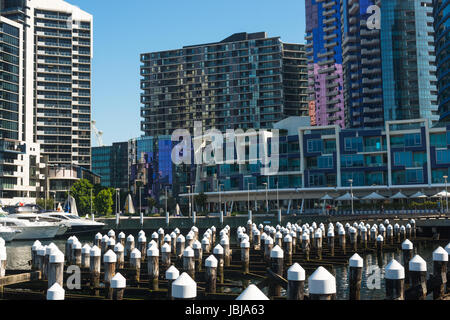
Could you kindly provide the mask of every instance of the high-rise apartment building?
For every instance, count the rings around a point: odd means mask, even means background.
[[[434,37],[432,0],[383,0],[381,6],[381,43],[382,73],[384,116],[384,121],[402,120],[423,118],[429,120],[431,125],[439,120],[437,91],[436,60]]]
[[[450,122],[450,0],[433,0],[434,16],[435,37],[436,53],[437,75],[438,85],[438,96],[439,112],[441,121],[446,122]]]
[[[23,86],[24,122],[34,124],[32,141],[40,144],[41,154],[47,156],[49,164],[56,165],[80,165],[90,170],[91,160],[91,68],[93,38],[92,33],[93,17],[79,8],[61,0],[2,0],[1,5],[1,15],[22,24],[24,60],[23,73],[24,82]]]
[[[40,154],[39,145],[33,142],[32,135],[33,121],[27,122],[24,114],[31,111],[24,105],[23,100],[24,85],[22,74],[24,69],[23,50],[23,38],[22,25],[6,18],[0,16],[0,54],[1,58],[0,65],[0,200],[4,205],[22,201],[36,197],[36,191],[39,186],[39,170]]]
[[[343,58],[344,92],[346,127],[372,127],[381,128],[384,124],[381,56],[380,43],[380,29],[373,26],[368,20],[373,13],[371,6],[375,5],[380,6],[382,0],[367,0],[363,1],[352,0],[341,2],[341,25]]]
[[[190,129],[194,127],[194,121],[201,121],[204,129],[215,128],[223,132],[227,129],[271,128],[272,124],[288,116],[305,115],[308,111],[306,90],[307,82],[306,60],[303,45],[282,43],[279,37],[267,37],[266,32],[234,34],[220,42],[189,46],[174,50],[141,54],[141,101],[143,105],[141,109],[142,122],[141,127],[146,136],[171,135],[175,129]]]
[[[309,113],[312,125],[332,125],[336,124],[345,128],[343,85],[341,23],[340,8],[341,0],[305,0],[306,26],[306,50],[308,66],[308,89]]]

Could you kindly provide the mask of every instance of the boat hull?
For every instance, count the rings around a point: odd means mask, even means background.
[[[64,237],[68,236],[86,234],[95,233],[100,231],[103,230],[104,225],[72,225],[63,235]],[[59,238],[62,235],[58,235]]]
[[[22,232],[17,234],[14,240],[26,240],[49,239],[53,239],[56,235],[59,230],[59,225],[53,226],[20,226],[13,228]]]
[[[18,234],[19,233],[13,232],[0,232],[0,238],[2,238],[6,242],[10,242],[15,239]]]

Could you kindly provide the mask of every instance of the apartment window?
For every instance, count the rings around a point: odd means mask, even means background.
[[[308,153],[318,152],[322,152],[323,148],[323,141],[320,139],[309,139],[307,142],[307,149]]]
[[[437,150],[436,153],[436,163],[439,164],[449,164],[450,162],[450,150]]]
[[[394,155],[394,166],[400,166],[411,167],[412,165],[412,153],[410,152],[395,152]]]
[[[418,169],[416,170],[407,170],[406,173],[407,183],[423,183],[423,171],[422,169]]]
[[[333,168],[333,157],[331,156],[322,156],[318,158],[318,168],[323,169],[329,169]]]
[[[347,151],[362,152],[363,150],[363,144],[362,137],[348,137],[344,139],[344,150]]]
[[[420,146],[422,142],[421,141],[421,135],[420,133],[416,133],[414,134],[409,134],[405,135],[405,146],[409,147],[414,146]]]

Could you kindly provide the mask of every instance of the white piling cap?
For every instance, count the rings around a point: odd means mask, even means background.
[[[164,237],[164,241],[166,242],[170,242],[172,238],[171,237],[169,234],[166,234]]]
[[[405,231],[406,229],[404,225],[403,224],[400,228],[401,231]]]
[[[284,253],[282,249],[277,245],[271,250],[270,254],[270,258],[281,259],[284,257]]]
[[[269,299],[258,287],[253,284],[251,284],[235,299],[238,300],[243,300],[241,301],[250,300],[255,300],[253,301],[262,300],[269,300]]]
[[[196,240],[196,242],[195,240],[192,246],[194,250],[195,248],[196,250],[201,249],[201,245],[200,241]]]
[[[89,244],[85,244],[82,249],[82,253],[85,254],[90,254],[91,248]]]
[[[385,225],[380,225],[379,230],[381,232],[385,232],[386,230],[387,229],[383,226]]]
[[[390,231],[394,229],[393,228],[391,224],[388,224],[387,229],[388,230]]]
[[[394,259],[386,266],[385,271],[385,278],[388,279],[397,280],[404,279],[405,277],[404,267],[398,262]]]
[[[66,242],[68,244],[73,244],[75,241],[74,237],[72,236],[68,238]]]
[[[177,238],[176,242],[184,243],[185,241],[185,237],[184,236],[180,234]]]
[[[223,246],[224,245],[229,245],[229,240],[227,236],[223,236],[220,240],[220,244]]]
[[[72,245],[72,249],[81,249],[82,247],[81,243],[79,241],[75,241]]]
[[[37,255],[40,256],[45,256],[46,250],[46,246],[42,246],[38,248],[37,251]]]
[[[108,237],[116,236],[115,235],[115,234],[114,230],[111,229],[108,233]]]
[[[406,229],[411,229],[412,227],[409,223],[406,225]]]
[[[103,258],[103,262],[106,263],[115,263],[117,261],[117,257],[115,253],[111,250],[108,250],[108,252],[104,254]]]
[[[274,241],[273,241],[272,237],[269,236],[268,235],[264,241],[265,244],[273,244]]]
[[[110,238],[107,243],[109,247],[110,246],[114,246],[116,243],[115,239],[114,238]]]
[[[394,226],[394,229],[396,229],[400,228],[399,224],[397,222]]]
[[[208,267],[216,268],[218,264],[218,262],[216,258],[215,259],[214,255],[210,255],[205,261],[205,266]]]
[[[118,239],[124,239],[126,237],[125,233],[121,232],[120,232],[118,236]]]
[[[169,244],[165,243],[161,248],[161,251],[164,253],[170,253],[171,251],[171,246]]]
[[[255,236],[256,235],[259,236],[261,234],[259,230],[257,229],[256,228],[253,232]]]
[[[317,238],[322,238],[322,233],[321,229],[319,229],[315,232],[314,237]]]
[[[177,235],[181,232],[180,231],[178,228],[175,228],[174,231]]]
[[[185,272],[179,276],[172,284],[172,296],[175,298],[187,299],[194,298],[197,296],[197,286],[196,282]]]
[[[438,247],[433,253],[433,261],[448,261],[448,255],[447,251],[442,248],[443,247]]]
[[[173,231],[170,235],[171,239],[176,239],[177,238],[177,234],[174,232]]]
[[[363,266],[363,259],[356,253],[350,258],[349,263],[350,267],[362,268]]]
[[[308,279],[309,294],[336,294],[336,281],[334,276],[323,267],[319,267]]]
[[[147,257],[155,257],[159,256],[159,250],[156,245],[154,245],[149,248],[148,249],[146,253],[147,255]]]
[[[296,232],[294,231],[292,231],[288,234],[292,237],[290,238],[296,238],[297,236]]]
[[[58,300],[64,300],[65,296],[65,290],[56,282],[51,286],[52,287],[48,289],[46,299],[47,297],[47,300],[55,301]]]
[[[288,270],[287,275],[289,281],[305,281],[305,271],[298,263],[294,263]]]
[[[151,236],[152,239],[159,239],[159,236],[157,232],[153,232]]]
[[[106,243],[109,239],[110,238],[106,235],[104,235],[101,240],[101,242],[102,242]],[[71,243],[73,243],[74,239],[73,241],[73,238]]]
[[[138,234],[138,237],[142,235],[145,235],[145,232],[142,230],[140,230]]]
[[[309,240],[310,238],[308,233],[304,232],[302,235],[302,240]]]
[[[389,224],[389,220],[387,219],[385,219],[384,222],[385,225],[388,225]]]
[[[264,241],[265,241],[266,237],[267,239],[267,235],[264,231],[261,235],[261,240]]]
[[[142,235],[139,235],[138,240],[138,242],[143,243],[141,242],[146,242],[147,240],[146,236],[144,234],[140,234]]]
[[[97,233],[95,236],[96,241],[97,240],[101,240],[103,236],[102,235],[101,233]]]
[[[152,246],[158,246],[158,243],[154,240],[152,240],[148,243],[147,248],[150,248]]]
[[[33,243],[32,248],[33,251],[37,250],[38,247],[42,245],[40,241],[38,240],[37,240]]]
[[[140,250],[139,250],[136,248],[134,248],[131,252],[130,258],[135,259],[139,259],[141,258],[141,254]]]
[[[410,222],[410,224],[415,224],[415,220],[413,219],[411,219]]]
[[[194,226],[190,229],[194,232],[198,232],[198,228],[195,226]]]
[[[288,234],[284,237],[283,241],[288,243],[292,242],[292,236]]]
[[[450,254],[450,243],[448,243],[445,248],[445,250],[448,251],[446,252]]]
[[[281,232],[278,231],[275,235],[275,238],[278,239],[282,238],[283,237]]]
[[[382,235],[378,235],[377,240],[376,238],[377,242],[383,242],[384,240],[383,236]]]
[[[189,246],[183,251],[183,257],[193,257],[195,256],[194,253],[193,249]]]
[[[345,234],[345,229],[344,228],[340,228],[338,231],[338,234],[341,235],[345,235],[346,233]]]
[[[426,272],[427,270],[427,264],[425,260],[421,257],[419,255],[415,255],[409,262],[409,270],[411,271],[422,272]]]
[[[94,245],[91,249],[90,252],[90,256],[95,257],[101,256],[101,249]]]
[[[224,251],[223,247],[219,244],[215,246],[213,250],[213,254],[219,254],[219,255],[224,253]]]
[[[51,251],[59,250],[57,246],[53,243],[51,243],[47,246],[46,247],[46,255],[49,255],[53,252]]]
[[[116,289],[121,289],[126,288],[126,280],[120,273],[116,273],[116,274],[111,280],[111,288]]]
[[[370,231],[372,232],[376,232],[377,231],[377,227],[376,229],[375,225],[371,227]]]
[[[406,239],[402,244],[402,250],[412,250],[413,248],[413,244],[410,240]]]
[[[329,237],[334,237],[335,236],[334,231],[333,229],[329,229],[327,235]]]
[[[124,248],[122,244],[120,242],[116,244],[114,248],[114,251],[117,252],[124,252]]]
[[[212,232],[215,232],[216,231],[216,227],[214,226],[213,226],[210,228]]]
[[[165,276],[166,280],[176,280],[179,276],[179,272],[177,268],[173,265],[171,265],[166,271]]]
[[[130,234],[127,238],[128,243],[129,242],[133,242],[135,240],[133,235]]]
[[[243,248],[249,248],[250,246],[250,245],[249,241],[245,239],[246,240],[244,240],[240,243],[240,247]]]
[[[207,245],[211,244],[210,243],[209,239],[206,237],[205,236],[202,240],[202,244]]]
[[[57,249],[51,253],[49,257],[49,262],[52,263],[64,263],[64,258],[65,258],[63,253],[58,249]]]
[[[165,234],[164,229],[160,228],[158,230],[158,234]]]
[[[364,226],[363,226],[360,228],[361,232],[367,232],[367,228]]]

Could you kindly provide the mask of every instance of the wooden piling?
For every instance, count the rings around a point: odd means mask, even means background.
[[[122,246],[125,247],[126,236],[125,233],[121,232],[120,232],[118,236],[118,243],[121,243]]]
[[[328,248],[330,252],[330,256],[333,257],[334,257],[335,253],[334,251],[335,245],[335,236],[334,231],[333,229],[329,229],[327,235],[328,244]]]
[[[438,247],[433,253],[433,277],[434,281],[438,283],[434,286],[433,291],[433,299],[436,300],[442,297],[445,293],[445,288],[447,281],[447,276],[448,253],[442,247]]]
[[[317,259],[322,260],[322,231],[321,229],[317,229],[314,235],[314,239],[316,256]]]
[[[223,247],[219,244],[213,248],[213,253],[218,262],[217,272],[218,274],[218,280],[220,284],[223,284],[224,282],[224,251]]]
[[[389,300],[404,300],[404,280],[405,276],[404,271],[404,267],[394,259],[385,267],[385,275],[386,297]]]
[[[176,241],[176,255],[178,259],[181,259],[183,254],[183,252],[185,248],[185,238],[184,236],[180,234],[177,238]]]
[[[265,240],[264,253],[264,261],[269,262],[270,258],[270,253],[273,247],[273,241],[272,237],[268,236],[267,236]]]
[[[210,240],[208,237],[204,237],[201,242],[202,246],[202,249],[203,253],[208,254],[209,254],[211,250],[209,249],[211,249]]]
[[[137,249],[135,248],[131,251],[130,256],[130,275],[132,282],[136,284],[140,282],[140,278],[141,260],[141,252]]]
[[[230,245],[228,236],[224,235],[221,237],[220,244],[224,250],[224,266],[228,267],[231,263],[231,256]]]
[[[98,290],[97,290],[93,288],[98,288],[99,286],[100,279],[101,265],[101,250],[99,247],[95,246],[91,248],[90,253],[90,266],[91,284],[90,282],[91,289],[94,289],[94,295],[98,295]]]
[[[293,239],[290,234],[287,234],[283,239],[283,248],[285,255],[285,260],[287,265],[291,265],[292,263],[293,248],[292,239]]]
[[[309,261],[310,257],[310,238],[308,233],[306,231],[302,236],[302,249],[304,256],[305,260],[308,261]]]
[[[116,240],[115,233],[115,231],[111,229],[107,234],[110,239],[112,238],[112,239]],[[113,249],[108,249],[111,250]]]
[[[245,240],[240,243],[241,253],[241,260],[244,274],[248,274],[250,272],[249,268],[250,264],[250,244],[247,240],[243,239]]]
[[[38,269],[37,264],[37,249],[41,246],[42,246],[41,242],[38,240],[36,240],[33,244],[31,250],[31,258],[32,256],[31,264],[31,268],[32,270],[36,270]]]
[[[144,234],[140,234],[138,238],[138,250],[140,250],[141,254],[141,262],[144,262],[145,260],[147,248],[147,239],[145,235]]]
[[[201,241],[195,240],[192,247],[194,251],[195,266],[195,270],[199,272],[202,271],[202,265],[203,255],[202,246],[200,242]]]
[[[409,297],[405,297],[406,299],[415,300],[426,300],[427,292],[427,264],[425,260],[418,255],[416,255],[409,261],[408,265],[409,273],[409,277],[411,284],[411,288],[415,288],[414,291],[413,296]]]
[[[349,260],[349,300],[360,300],[360,291],[361,290],[362,276],[363,260],[356,252]]]
[[[252,243],[253,245],[253,250],[257,250],[258,252],[261,248],[261,232],[257,229],[256,228],[253,232],[253,239]]]
[[[393,245],[394,239],[394,230],[391,224],[390,223],[387,227],[387,240],[390,245]]]
[[[413,219],[411,219],[410,222],[411,228],[412,238],[415,239],[416,237],[416,221]]]
[[[62,288],[63,286],[64,264],[64,254],[57,249],[56,251],[53,251],[49,258],[48,279],[48,288],[50,288],[56,283],[58,283]]]
[[[127,260],[129,260],[131,256],[131,252],[135,249],[135,240],[133,235],[129,235],[126,239],[125,250],[125,256]]]
[[[101,233],[97,233],[94,238],[94,242],[93,242],[95,246],[98,246],[96,247],[101,248],[101,242],[103,237]]]
[[[304,289],[305,275],[305,271],[298,263],[294,263],[288,270],[287,275],[288,278],[287,297],[288,300],[304,300]]]
[[[126,287],[126,279],[119,273],[118,273],[111,279],[112,299],[113,300],[123,300],[124,292],[124,291]],[[123,246],[119,241],[118,245],[119,244],[123,247]]]
[[[339,244],[340,248],[342,249],[344,254],[346,254],[346,239],[345,237],[346,233],[345,229],[341,228],[338,230]]]
[[[159,290],[159,249],[157,248],[157,244],[156,244],[152,246],[147,250],[147,269],[149,280],[149,288],[152,290]]]
[[[104,255],[103,257],[104,269],[104,277],[105,293],[105,297],[108,299],[112,299],[112,295],[111,280],[114,276],[116,271],[116,265],[117,259],[116,255],[112,250],[108,250]]]
[[[402,244],[401,246],[402,250],[403,261],[403,265],[405,269],[405,277],[408,283],[410,278],[409,275],[409,261],[412,259],[413,255],[413,244],[410,240],[406,239]]]
[[[184,250],[183,255],[183,271],[187,273],[192,279],[195,279],[195,257],[194,250],[189,246]]]
[[[81,267],[87,269],[89,269],[90,265],[90,255],[91,247],[87,244],[85,244],[82,249],[82,256]]]
[[[108,251],[107,249],[109,238],[107,235],[105,235],[102,237],[101,244],[101,252],[102,256]]]
[[[117,264],[116,266],[118,270],[122,270],[124,267],[124,262],[125,264],[124,257],[124,249],[123,245],[119,242],[114,246],[114,252],[116,253],[117,257]]]
[[[271,250],[270,257],[270,268],[272,272],[279,275],[279,276],[283,276],[284,266],[284,253],[282,249],[277,245]],[[272,297],[279,297],[281,294],[281,289],[280,285],[276,284],[272,280],[269,285],[269,296]]]
[[[179,276],[180,275],[178,270],[175,266],[171,265],[166,271],[165,273],[165,277],[168,283],[168,288],[167,292],[168,296],[169,299],[173,300],[172,293],[172,285],[173,283]]]
[[[171,247],[168,243],[164,243],[161,249],[161,261],[160,265],[161,269],[161,274],[165,274],[166,270],[170,267],[171,263]]]

